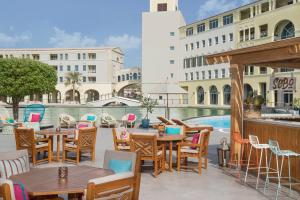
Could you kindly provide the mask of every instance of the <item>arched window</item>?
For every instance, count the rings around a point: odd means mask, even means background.
[[[118,76],[118,82],[122,81],[121,80],[121,76]]]
[[[129,80],[129,74],[126,74],[126,80]]]
[[[274,34],[274,39],[277,40],[285,39],[295,37],[295,29],[294,25],[291,21],[287,20],[281,20],[276,26]]]
[[[204,89],[200,86],[199,88],[198,86],[197,93],[197,104],[204,104],[204,100],[205,94],[204,93]]]
[[[223,101],[224,105],[230,105],[231,95],[231,87],[229,85],[225,85],[223,89]]]
[[[251,85],[247,84],[244,84],[244,100],[248,98],[246,97],[253,97],[254,93],[253,95],[253,87],[252,89]]]
[[[216,87],[217,86],[211,86],[210,89],[210,104],[213,105],[217,105],[218,103],[218,91]]]
[[[137,73],[134,73],[133,75],[133,79],[136,80],[137,80]]]

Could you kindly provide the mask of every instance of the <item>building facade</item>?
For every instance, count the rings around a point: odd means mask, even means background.
[[[288,38],[300,36],[300,2],[296,0],[261,0],[235,9],[179,28],[180,32],[180,72],[181,78],[180,85],[188,91],[189,106],[226,106],[230,106],[230,94],[231,90],[230,83],[230,79],[229,64],[213,65],[207,65],[205,62],[205,56],[211,54],[222,52],[230,50],[258,45]],[[287,107],[292,107],[293,98],[300,97],[300,71],[288,69],[284,66],[279,70],[275,71],[264,67],[246,66],[244,74],[244,98],[250,95],[259,94],[264,96],[268,106]],[[270,90],[270,83],[271,77],[295,77],[297,82],[296,90],[284,91],[278,91]]]
[[[13,57],[33,59],[48,64],[56,69],[58,80],[56,88],[56,92],[49,94],[38,94],[29,96],[24,99],[25,102],[32,101],[41,101],[44,103],[65,103],[73,101],[73,93],[70,85],[66,87],[65,82],[66,77],[69,72],[79,72],[81,75],[81,84],[76,86],[75,99],[76,103],[85,103],[111,97],[113,92],[118,92],[123,88],[118,85],[126,86],[119,81],[119,75],[125,73],[130,74],[139,73],[137,68],[127,69],[123,69],[124,54],[120,48],[114,48],[107,47],[103,48],[61,48],[57,49],[53,48],[45,49],[0,49],[0,58],[9,58]]]

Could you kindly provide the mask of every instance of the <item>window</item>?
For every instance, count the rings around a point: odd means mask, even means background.
[[[283,91],[284,105],[284,107],[292,107],[293,105],[293,91]]]
[[[224,69],[222,69],[222,78],[225,78],[226,74],[226,70]]]
[[[88,53],[88,58],[94,60],[96,59],[96,53]]]
[[[170,60],[170,64],[174,64],[176,62],[174,60]]]
[[[208,72],[208,78],[211,79],[212,78],[212,74],[210,69]]]
[[[210,104],[213,105],[217,105],[218,103],[218,91],[216,87],[217,86],[211,86],[210,91]]]
[[[265,67],[260,67],[260,74],[267,74],[267,68]]]
[[[86,82],[86,77],[85,76],[81,77],[83,78],[83,82]]]
[[[39,60],[40,59],[40,55],[38,54],[32,54],[32,58],[35,60]]]
[[[60,54],[60,60],[63,60],[63,54]]]
[[[170,36],[175,36],[175,32],[170,32]]]
[[[188,51],[188,44],[186,44],[185,47],[186,51]]]
[[[193,79],[193,72],[190,72],[190,75],[192,81]]]
[[[173,72],[172,74],[171,72],[170,77],[173,78],[174,76]]]
[[[185,73],[185,79],[187,82],[188,78],[188,73]]]
[[[194,57],[192,59],[192,67],[196,67],[196,63],[197,59],[198,58]]]
[[[198,56],[197,59],[197,66],[202,66],[202,56]]]
[[[63,72],[63,66],[61,64],[59,68],[61,72],[62,70]]]
[[[250,75],[254,75],[254,66],[250,66]]]
[[[233,14],[229,14],[231,15],[224,16],[223,19],[223,25],[226,25],[234,23],[233,22]]]
[[[244,71],[244,75],[248,75],[249,73],[248,74],[249,68],[248,66],[245,66]]]
[[[197,49],[201,48],[200,47],[200,42],[198,42],[200,41],[196,42]]]
[[[245,32],[245,41],[248,41],[249,39],[249,29],[246,29]]]
[[[63,83],[63,77],[59,77],[60,83]]]
[[[219,77],[218,74],[218,70],[215,70],[215,78],[217,79]]]
[[[83,71],[86,71],[86,65],[83,65]]]
[[[250,8],[247,8],[247,9],[240,11],[240,20],[242,20],[250,18],[250,12],[251,12]]]
[[[58,58],[57,54],[50,54],[50,60],[57,60]]]
[[[205,42],[206,44],[205,40],[202,40],[202,47],[205,47],[206,46]]]
[[[175,48],[174,46],[170,46],[170,50],[172,51],[176,49]]]
[[[190,68],[190,59],[188,59],[190,58],[186,59],[186,68]]]
[[[206,76],[205,78],[205,71],[202,71],[202,80],[205,80]]]
[[[133,73],[133,80],[137,80],[138,78],[138,77],[137,73]]]
[[[243,42],[244,40],[244,31],[242,30],[240,30],[240,42]]]
[[[203,65],[206,66],[207,64],[205,56],[203,56]]]
[[[209,46],[212,46],[212,40],[213,39],[209,38]]]
[[[167,3],[159,3],[161,4],[157,4],[157,11],[160,12],[167,11]]]
[[[199,80],[200,78],[198,70],[196,73],[196,79]]]
[[[126,80],[129,80],[129,74],[126,74]]]
[[[194,44],[192,43],[190,43],[191,49],[192,51],[194,48]]]
[[[250,29],[250,40],[254,40],[255,38],[255,28],[253,27],[251,28]]]
[[[262,25],[259,27],[260,31],[260,37],[263,38],[268,36],[268,24],[263,24],[265,25]]]
[[[206,31],[205,30],[205,25],[203,22],[201,25],[200,23],[197,27],[197,31],[198,33]]]
[[[230,105],[231,95],[231,87],[229,85],[225,85],[223,89],[223,96],[224,94],[223,101],[224,105]]]
[[[122,75],[122,81],[125,81],[125,75]]]
[[[215,37],[215,44],[217,45],[219,42],[218,37]]]
[[[86,58],[86,54],[84,52],[82,56],[83,58],[84,61]]]
[[[78,65],[75,65],[75,71],[79,71],[79,69]]]
[[[77,55],[78,60],[82,59],[81,58],[81,54],[79,52]]]
[[[264,2],[266,3],[262,3],[261,6],[261,13],[263,13],[269,11],[269,2]]]
[[[233,33],[231,33],[229,34],[230,40],[231,41],[233,41]]]
[[[218,26],[218,19],[213,19],[215,20],[211,20],[209,23],[209,28],[212,29],[219,27]]]
[[[88,81],[91,83],[96,83],[96,77],[88,77]]]
[[[67,67],[67,71],[71,71],[71,66],[69,64]]]
[[[193,27],[189,28],[186,30],[186,36],[190,36],[193,35]]]
[[[68,60],[68,54],[65,54],[65,60]]]
[[[224,35],[222,35],[222,40],[224,44],[226,41],[226,36]]]
[[[88,68],[88,73],[96,73],[96,65],[89,65]]]
[[[204,104],[204,98],[205,100],[204,95],[205,95],[203,87],[201,87],[201,86],[197,88],[197,103],[200,104]]]

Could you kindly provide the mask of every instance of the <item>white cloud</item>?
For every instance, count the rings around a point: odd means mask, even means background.
[[[104,41],[104,45],[109,46],[119,47],[124,50],[134,49],[138,49],[140,47],[141,43],[141,38],[135,36],[131,36],[127,34],[123,34],[125,35],[117,36],[110,36]]]
[[[4,33],[0,33],[0,46],[3,47],[14,47],[16,44],[21,43],[25,43],[31,41],[32,36],[31,35],[30,33],[25,33],[18,35],[8,35]]]
[[[253,1],[254,0],[206,0],[204,4],[201,5],[198,11],[197,15],[199,19],[202,19],[210,16],[213,15],[227,11],[238,7],[241,5],[244,5],[249,3]]]
[[[93,47],[97,45],[97,43],[96,39],[85,36],[80,33],[81,32],[68,33],[63,30],[56,27],[54,27],[54,36],[52,37],[50,37],[49,43],[55,47]]]

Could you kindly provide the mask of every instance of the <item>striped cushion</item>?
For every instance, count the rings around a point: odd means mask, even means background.
[[[28,157],[26,156],[22,156],[20,157],[15,159],[7,160],[0,160],[0,178],[8,179],[10,176],[15,175],[22,173],[28,172],[30,170]]]

